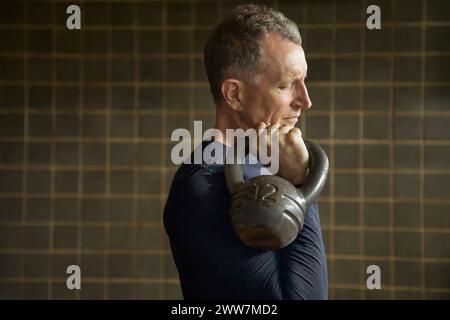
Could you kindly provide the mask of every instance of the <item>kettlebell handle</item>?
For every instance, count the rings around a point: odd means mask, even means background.
[[[310,140],[304,139],[305,144],[308,150],[309,156],[309,172],[305,182],[300,188],[297,188],[297,192],[301,198],[305,199],[306,206],[309,206],[320,194],[325,184],[327,177],[329,165],[328,157],[323,149],[318,145]],[[230,194],[234,193],[244,181],[243,172],[243,164],[238,164],[237,157],[237,152],[234,152],[234,164],[230,164],[228,160],[225,165],[225,174],[227,186]],[[248,147],[247,150],[245,157],[248,153]]]

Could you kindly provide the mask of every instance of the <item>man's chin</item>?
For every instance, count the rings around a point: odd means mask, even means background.
[[[283,124],[286,125],[292,129],[294,126],[295,128],[296,123],[298,122],[298,118],[296,117],[292,117],[294,118],[287,118],[283,120]]]

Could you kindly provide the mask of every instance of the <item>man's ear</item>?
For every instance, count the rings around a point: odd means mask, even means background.
[[[242,111],[243,107],[242,102],[244,86],[243,82],[232,78],[228,78],[223,81],[221,87],[221,91],[225,101],[227,105],[228,105],[235,111]]]

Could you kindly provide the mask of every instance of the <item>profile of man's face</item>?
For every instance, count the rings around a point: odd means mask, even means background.
[[[243,93],[241,118],[247,127],[254,127],[260,122],[271,123],[272,124],[277,122],[281,125],[295,126],[302,109],[309,109],[312,105],[304,82],[307,75],[307,65],[304,52],[302,47],[275,34],[272,33],[267,35],[261,40],[261,45],[264,53],[263,64],[263,70],[258,75],[254,83],[245,82],[243,86],[244,94]]]

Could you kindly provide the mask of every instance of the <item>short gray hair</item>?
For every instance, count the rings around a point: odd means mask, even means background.
[[[215,102],[223,101],[223,97],[221,91],[221,84],[228,77],[236,77],[246,81],[250,81],[256,77],[258,73],[262,71],[263,65],[263,56],[260,41],[267,33],[275,33],[282,37],[295,43],[301,46],[301,37],[297,25],[277,10],[261,5],[250,4],[239,6],[233,9],[231,13],[216,27],[206,42],[204,50],[204,60],[206,71],[210,86],[210,90]]]

